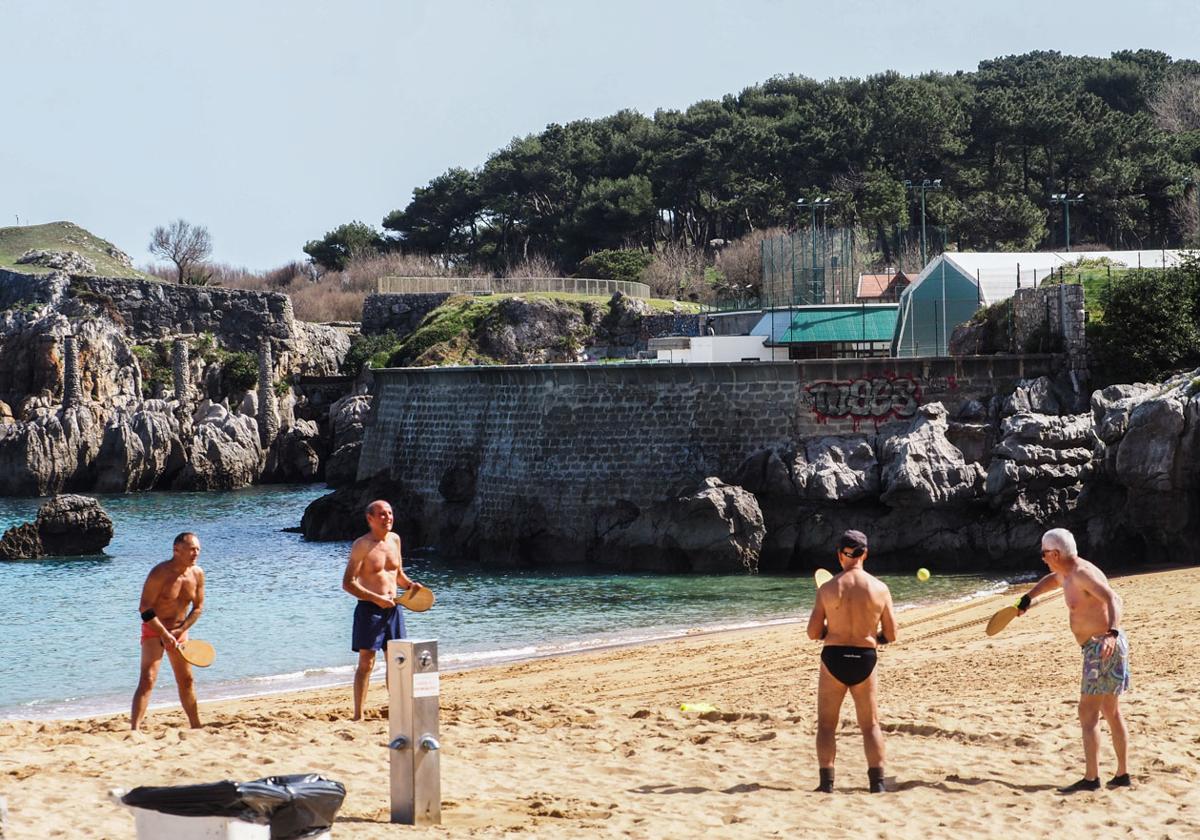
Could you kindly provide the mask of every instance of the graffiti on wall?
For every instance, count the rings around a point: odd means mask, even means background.
[[[916,380],[909,376],[887,375],[846,381],[817,381],[805,388],[813,400],[813,409],[819,422],[824,423],[831,419],[851,419],[856,427],[865,420],[877,424],[894,419],[908,419],[915,415],[921,399],[921,390]]]

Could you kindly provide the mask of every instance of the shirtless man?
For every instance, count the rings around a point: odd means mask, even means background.
[[[203,570],[196,564],[201,548],[199,539],[193,532],[183,532],[174,538],[172,559],[157,564],[150,572],[144,584],[139,604],[142,622],[141,641],[140,679],[132,701],[131,729],[136,730],[142,725],[165,650],[177,681],[180,700],[192,728],[201,728],[194,690],[194,681],[190,666],[179,650],[179,644],[187,640],[187,631],[198,621],[203,608],[205,579]]]
[[[1131,787],[1131,780],[1127,770],[1127,733],[1119,708],[1119,695],[1129,688],[1129,657],[1127,636],[1121,631],[1122,603],[1099,568],[1077,555],[1076,540],[1067,529],[1053,529],[1044,534],[1041,543],[1041,558],[1051,571],[1023,596],[1018,606],[1020,616],[1025,614],[1035,597],[1061,586],[1064,591],[1071,630],[1083,650],[1083,673],[1078,713],[1081,725],[1085,758],[1085,772],[1082,779],[1060,790],[1064,794],[1097,790],[1100,786],[1098,765],[1099,721],[1101,715],[1108,722],[1117,762],[1116,774],[1107,783],[1108,788]]]
[[[884,742],[878,719],[875,669],[877,644],[896,641],[897,629],[890,592],[887,586],[864,570],[868,545],[866,536],[861,531],[847,530],[838,540],[838,557],[843,571],[819,589],[807,628],[809,639],[824,639],[818,687],[816,747],[820,781],[817,792],[833,793],[836,737],[841,707],[847,691],[853,696],[868,765],[869,790],[873,793],[884,792]]]
[[[400,537],[391,531],[394,519],[392,508],[388,502],[378,499],[367,506],[366,515],[369,531],[353,543],[341,588],[358,599],[353,618],[352,649],[360,655],[354,678],[354,707],[353,720],[360,720],[377,651],[386,648],[387,641],[406,637],[402,609],[394,604],[398,589],[407,589],[416,585],[403,571]]]

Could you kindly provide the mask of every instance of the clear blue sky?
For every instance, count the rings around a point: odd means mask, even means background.
[[[708,0],[440,0],[205,0],[0,0],[4,118],[0,127],[0,226],[71,220],[112,241],[144,264],[151,228],[179,217],[210,228],[216,261],[263,270],[303,256],[301,246],[342,222],[358,219],[378,226],[384,215],[407,204],[413,189],[452,166],[475,167],[512,138],[538,131],[546,125],[633,108],[647,114],[740,90],[775,75],[794,73],[822,79],[883,71],[972,70],[983,59],[1038,49],[1103,56],[1120,49],[1155,48],[1177,58],[1200,58],[1200,4],[1194,0],[1003,2]]]

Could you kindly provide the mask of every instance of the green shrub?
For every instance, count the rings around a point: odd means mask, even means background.
[[[651,255],[637,250],[621,249],[597,251],[580,262],[577,274],[581,277],[590,277],[623,281],[640,281],[642,274],[651,263],[653,259]]]
[[[1010,297],[976,311],[970,320],[971,324],[982,324],[984,328],[979,351],[982,354],[1005,353],[1013,351],[1014,336],[1013,325],[1013,303]]]
[[[350,347],[341,365],[341,372],[345,375],[358,376],[368,362],[372,368],[386,366],[387,359],[401,343],[396,332],[387,331],[379,334],[371,335],[357,334],[351,341]],[[381,362],[377,363],[378,358]]]
[[[231,352],[226,357],[223,364],[221,374],[222,390],[225,395],[230,396],[253,388],[257,385],[258,373],[258,361],[255,354],[248,352]]]
[[[1104,315],[1104,322],[1088,324],[1089,342],[1098,364],[1097,372],[1102,380],[1109,382],[1152,381],[1182,367],[1193,367],[1200,363],[1200,327],[1196,321],[1200,292],[1200,261],[1192,258],[1179,267],[1166,270],[1139,270],[1117,276],[1099,292]]]
[[[154,395],[156,385],[173,386],[173,373],[171,365],[166,353],[166,345],[162,342],[151,345],[133,345],[131,349],[138,363],[142,378],[142,396],[148,398]]]

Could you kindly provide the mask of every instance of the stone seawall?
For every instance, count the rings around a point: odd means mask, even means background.
[[[528,367],[397,369],[375,371],[376,398],[366,431],[358,478],[387,474],[419,496],[430,527],[448,527],[444,510],[467,512],[477,533],[513,539],[548,528],[565,540],[585,545],[608,515],[624,506],[640,509],[712,475],[729,481],[746,458],[760,449],[792,447],[798,439],[872,432],[894,421],[910,422],[924,403],[941,402],[952,416],[969,401],[983,403],[1010,392],[1019,380],[1057,373],[1064,366],[1062,357],[1045,355],[682,365],[571,365]],[[437,534],[424,533],[424,540],[437,543]]]

